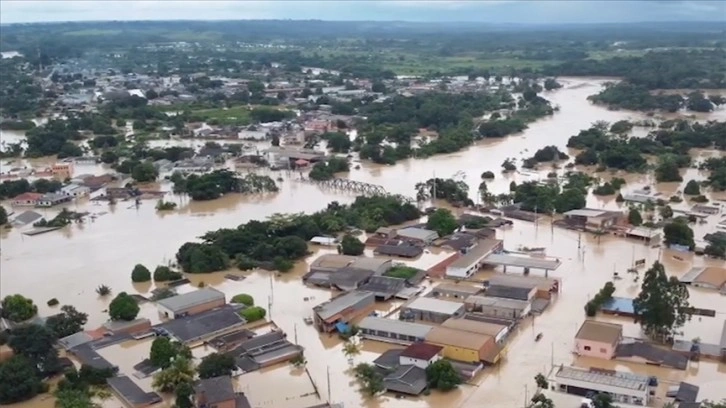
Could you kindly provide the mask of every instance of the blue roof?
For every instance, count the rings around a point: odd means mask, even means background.
[[[348,325],[346,323],[342,322],[338,322],[335,326],[336,330],[340,333],[347,333],[350,329]]]
[[[617,297],[613,297],[610,301],[606,302],[601,308],[602,311],[616,312],[626,314],[634,314],[635,312],[633,303],[633,299],[629,298]]]

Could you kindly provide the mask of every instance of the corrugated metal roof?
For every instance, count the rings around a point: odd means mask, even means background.
[[[425,338],[427,334],[431,331],[432,327],[428,325],[378,317],[368,316],[362,319],[358,326],[363,329],[379,331],[401,335],[410,336],[418,338]]]
[[[212,288],[203,288],[187,293],[160,300],[157,303],[173,312],[182,311],[191,307],[217,300],[221,299],[225,299],[224,293]]]
[[[461,303],[426,297],[421,297],[415,299],[411,302],[403,307],[405,309],[412,309],[433,312],[442,314],[453,315],[462,310],[464,305]]]
[[[426,342],[442,345],[457,347],[469,350],[480,350],[489,342],[494,340],[492,336],[444,327],[434,327],[426,337]]]

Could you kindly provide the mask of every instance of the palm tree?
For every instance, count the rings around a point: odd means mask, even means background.
[[[105,285],[100,285],[100,286],[95,289],[97,290],[95,290],[98,295],[104,297],[111,294],[111,288]]]
[[[156,389],[162,392],[173,392],[179,384],[192,382],[194,378],[195,372],[190,360],[184,357],[179,357],[174,360],[170,366],[154,376],[152,386]]]
[[[353,357],[359,354],[360,354],[360,349],[358,345],[350,341],[348,341],[344,344],[343,351],[343,352],[348,359],[351,364],[353,361]]]

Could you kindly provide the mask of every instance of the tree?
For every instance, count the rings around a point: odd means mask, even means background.
[[[450,234],[458,228],[458,222],[449,209],[438,209],[428,216],[427,229],[436,231],[442,237]]]
[[[668,245],[682,245],[688,247],[691,251],[695,247],[694,234],[692,229],[688,226],[687,222],[679,218],[678,218],[665,225],[663,229],[664,233],[665,243]]]
[[[61,307],[62,313],[49,317],[46,321],[46,327],[58,338],[62,338],[74,334],[83,330],[83,326],[86,324],[88,316],[86,313],[78,312],[73,306],[65,305]]]
[[[142,282],[147,282],[151,280],[151,272],[144,266],[140,264],[136,264],[132,271],[131,277],[132,281],[137,283]]]
[[[642,328],[647,335],[657,340],[664,341],[673,336],[679,328],[683,326],[686,321],[690,320],[692,312],[688,301],[689,293],[686,287],[674,276],[667,278],[664,265],[656,261],[650,269],[646,271],[643,280],[641,291],[634,301],[634,309]]]
[[[344,343],[343,350],[344,355],[350,360],[352,361],[353,357],[360,354],[360,347],[355,343],[351,341],[348,341]]]
[[[132,169],[131,172],[131,177],[138,182],[150,182],[155,181],[158,176],[158,172],[152,163],[148,162],[137,163]]]
[[[340,248],[340,252],[345,255],[349,255],[356,256],[364,254],[365,244],[357,238],[347,233],[343,238],[341,242]]]
[[[631,225],[636,226],[640,226],[643,222],[642,215],[641,217],[640,211],[635,208],[631,208],[628,214],[628,221]]]
[[[683,191],[685,195],[692,195],[697,196],[701,194],[700,189],[700,184],[695,180],[690,180],[686,185]]]
[[[112,292],[110,287],[106,285],[101,285],[95,289],[96,292],[99,296],[104,297],[110,295],[111,293]]]
[[[266,311],[264,308],[257,306],[253,306],[243,309],[238,313],[249,323],[263,319],[266,315]]]
[[[177,385],[174,390],[175,394],[175,404],[176,408],[193,408],[194,406],[191,398],[194,393],[194,390],[191,384],[187,382],[184,382]]]
[[[2,317],[14,322],[21,322],[29,319],[33,317],[37,314],[37,307],[32,300],[19,294],[15,294],[13,295],[9,295],[4,298],[2,302]]]
[[[33,367],[42,375],[48,375],[57,373],[60,368],[58,358],[58,352],[54,347],[56,340],[55,336],[50,330],[43,326],[37,325],[25,325],[16,328],[11,331],[8,344],[17,355],[21,355],[28,359]]]
[[[542,373],[538,373],[534,378],[538,388],[541,389],[545,389],[545,390],[549,388],[549,386],[548,382],[546,378]]]
[[[8,221],[8,215],[6,210],[1,204],[0,207],[0,226],[5,225]]]
[[[234,303],[243,304],[249,307],[254,305],[254,299],[251,295],[242,293],[244,294],[238,294],[233,297],[232,296],[231,302]]]
[[[185,357],[181,357],[174,360],[169,367],[166,368],[154,376],[152,386],[156,389],[162,392],[172,392],[181,384],[186,383],[191,384],[194,378],[195,372],[190,360]]]
[[[109,150],[110,151],[105,151],[101,154],[100,159],[102,163],[109,164],[116,163],[119,159],[118,155],[114,152]]]
[[[426,370],[427,381],[430,387],[443,391],[447,391],[455,389],[462,382],[460,377],[457,372],[448,360],[441,359],[429,365]]]
[[[11,404],[27,400],[32,398],[43,391],[44,387],[33,366],[31,361],[22,355],[16,355],[8,360],[0,364],[0,397],[0,404]]]
[[[92,400],[90,390],[86,389],[68,388],[58,388],[55,393],[56,400],[55,404],[56,408],[100,408],[100,405],[93,402]]]
[[[169,267],[160,265],[156,267],[153,276],[153,280],[156,282],[162,282],[173,281],[178,280],[183,278],[182,274],[178,272],[172,271]]]
[[[673,212],[672,208],[668,205],[661,207],[660,212],[661,217],[664,219],[672,218],[674,213]]]
[[[135,319],[140,309],[135,299],[125,292],[120,292],[111,302],[109,306],[109,313],[111,320],[118,320],[131,321]]]
[[[675,159],[670,155],[666,155],[661,157],[658,165],[655,170],[655,174],[657,182],[669,182],[682,181],[682,178],[679,172],[678,165]]]
[[[548,398],[543,394],[539,393],[532,397],[531,402],[534,403],[530,406],[533,408],[555,408],[555,406],[552,400]]]
[[[170,339],[166,337],[156,337],[153,342],[150,350],[150,354],[149,358],[151,362],[155,367],[164,368],[168,367],[177,355],[178,351],[178,347],[174,345]]]
[[[609,394],[603,393],[599,393],[592,398],[594,408],[615,408],[612,398]]]
[[[205,379],[223,376],[230,376],[236,367],[235,359],[231,355],[225,354],[213,353],[204,357],[197,368],[197,371],[201,379]]]
[[[372,83],[371,90],[373,92],[380,93],[384,93],[386,92],[386,88],[385,84],[381,81],[376,81]]]

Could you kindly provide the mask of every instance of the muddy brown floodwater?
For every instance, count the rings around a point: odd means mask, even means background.
[[[726,366],[705,360],[682,371],[577,358],[571,353],[575,333],[584,318],[583,306],[612,276],[613,270],[625,271],[634,259],[662,260],[670,274],[678,276],[707,261],[700,257],[677,260],[670,251],[655,249],[635,241],[604,237],[599,241],[584,234],[578,250],[578,232],[553,229],[547,221],[537,225],[517,220],[512,228],[497,232],[508,250],[520,246],[547,247],[547,254],[561,258],[563,265],[551,275],[562,278],[562,293],[544,314],[523,324],[509,344],[509,352],[497,367],[486,370],[472,382],[447,395],[436,392],[426,397],[397,399],[387,396],[370,399],[360,394],[339,340],[321,335],[302,322],[313,306],[331,297],[331,292],[303,286],[300,280],[309,263],[324,250],[320,250],[289,273],[272,275],[266,272],[236,273],[247,276],[243,281],[226,280],[223,273],[189,276],[195,286],[200,280],[230,295],[243,292],[253,294],[259,305],[272,304],[268,316],[306,349],[310,376],[321,396],[317,397],[307,376],[289,365],[237,377],[238,388],[248,393],[255,407],[301,406],[294,402],[327,400],[329,388],[332,402],[344,402],[346,407],[480,407],[513,408],[522,406],[525,386],[534,387],[533,377],[539,372],[548,372],[552,363],[607,367],[655,375],[667,382],[687,381],[701,385],[701,398],[719,398],[726,395],[723,390]],[[232,195],[210,202],[192,202],[169,196],[181,204],[178,210],[159,215],[150,200],[136,208],[128,202],[120,202],[112,209],[105,205],[79,201],[70,208],[98,214],[95,221],[32,237],[23,236],[19,230],[1,232],[0,296],[19,292],[32,298],[45,316],[57,310],[45,305],[53,296],[90,314],[87,327],[94,328],[106,321],[106,308],[110,299],[100,299],[93,290],[102,283],[111,287],[115,293],[126,291],[149,294],[154,284],[131,284],[130,271],[137,262],[151,267],[171,261],[180,245],[216,228],[233,227],[252,219],[261,219],[275,213],[318,211],[331,201],[351,202],[354,196],[299,182],[297,174],[283,174],[280,193],[254,197]],[[488,185],[493,192],[506,192],[511,181],[521,182],[538,176],[520,174],[500,175],[502,161],[509,157],[520,159],[530,156],[539,148],[552,144],[564,149],[568,138],[596,121],[639,120],[647,117],[634,112],[608,110],[591,104],[585,99],[598,91],[606,80],[594,78],[565,78],[565,88],[543,94],[561,109],[554,116],[538,121],[520,135],[477,143],[464,151],[423,160],[407,160],[390,167],[366,164],[350,173],[350,179],[382,185],[388,192],[414,196],[414,184],[434,176],[446,178],[456,175],[468,183],[473,198],[483,171],[491,170],[498,176]],[[717,342],[726,313],[726,297],[691,288],[691,303],[697,307],[716,309],[716,318],[694,319],[683,329],[690,338],[699,337],[705,342]],[[149,352],[145,341],[131,347],[115,346],[101,351],[112,359],[133,365]],[[355,362],[370,362],[391,345],[367,341]],[[634,297],[639,287],[627,278],[616,282],[616,295]],[[599,208],[619,208],[613,197],[588,197],[588,206]],[[648,175],[627,175],[627,190],[655,182]],[[434,251],[411,263],[426,269],[446,255]],[[653,187],[666,197],[683,187],[684,183],[666,183]],[[43,396],[17,406],[52,407],[51,397]],[[77,165],[76,174],[104,172],[102,166]],[[630,321],[614,318],[625,327],[626,335],[638,335],[638,328]],[[140,314],[159,321],[153,305],[144,304]],[[725,120],[726,110],[722,109],[698,118]],[[697,239],[714,227],[715,221],[696,227]],[[704,179],[706,175],[689,168],[684,178]],[[708,158],[720,152],[698,151],[695,155]],[[392,310],[401,303],[380,305],[381,311]],[[542,331],[544,340],[535,343],[534,335]],[[112,400],[103,405],[118,407],[120,402]],[[58,210],[40,210],[50,217]],[[205,350],[195,350],[195,356],[205,355]],[[673,208],[687,209],[687,203]],[[482,271],[483,277],[496,271]],[[552,170],[544,168],[539,177]],[[142,388],[150,385],[139,379]]]

